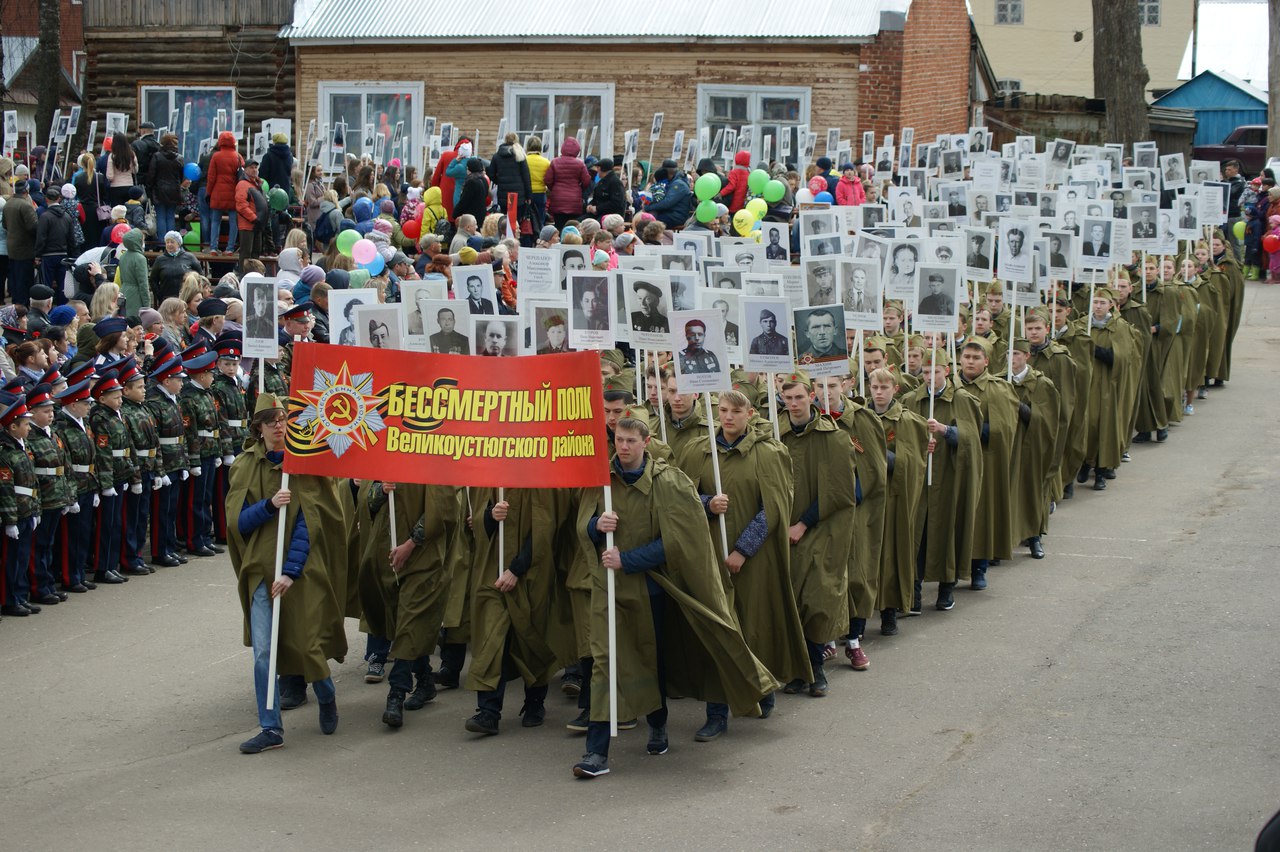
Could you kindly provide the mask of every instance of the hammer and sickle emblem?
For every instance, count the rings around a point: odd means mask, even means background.
[[[346,397],[338,396],[333,400],[333,412],[337,419],[350,420],[352,416],[349,402]]]

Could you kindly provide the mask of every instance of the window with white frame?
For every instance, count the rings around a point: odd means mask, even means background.
[[[150,121],[158,128],[167,127],[179,137],[180,150],[185,161],[193,162],[198,159],[201,141],[210,138],[218,111],[224,109],[229,122],[236,108],[236,91],[234,87],[215,85],[141,85],[139,96],[139,122]],[[187,104],[191,104],[188,118]],[[184,132],[184,116],[186,121]]]
[[[997,0],[995,7],[995,24],[1000,25],[1019,25],[1023,23],[1023,0]]]
[[[999,94],[1008,94],[1022,90],[1022,82],[1020,79],[1006,78],[997,80],[997,89]]]
[[[542,137],[547,157],[556,156],[563,141],[560,137],[561,127],[565,137],[576,137],[582,140],[583,156],[609,157],[613,156],[614,85],[601,83],[566,84],[546,83],[507,82],[504,88],[507,128],[520,136],[521,141],[535,133]],[[486,150],[488,140],[484,140],[479,150]]]
[[[1141,25],[1146,26],[1159,26],[1161,22],[1161,4],[1160,0],[1139,0],[1138,4],[1139,8],[1139,17]]]
[[[753,161],[763,157],[767,142],[770,160],[796,162],[799,150],[798,127],[809,123],[811,93],[809,87],[791,87],[699,85],[697,117],[698,128],[707,127],[712,146],[720,130],[731,129],[740,136],[743,126],[759,128],[753,133],[749,150]],[[698,157],[720,158],[722,151],[698,151]]]
[[[424,141],[419,138],[422,124],[423,82],[386,82],[326,81],[319,84],[318,99],[321,124],[329,126],[331,137],[336,141],[338,124],[345,125],[346,131],[342,138],[342,153],[362,157],[368,155],[385,164],[395,157],[407,164],[420,164]],[[335,156],[333,162],[324,165],[336,165],[342,161]]]

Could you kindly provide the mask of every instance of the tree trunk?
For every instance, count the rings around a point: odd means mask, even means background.
[[[44,144],[55,112],[58,108],[61,87],[60,0],[39,0],[38,8],[40,32],[34,63],[38,85],[35,119],[36,145]]]
[[[1150,77],[1143,60],[1138,0],[1092,0],[1093,24],[1093,64],[1095,97],[1106,100],[1106,141],[1130,145],[1135,142],[1150,140],[1150,132],[1145,89]]]
[[[1269,30],[1272,40],[1269,53],[1268,86],[1269,94],[1267,158],[1280,158],[1280,55],[1280,44],[1275,43],[1280,37],[1280,0],[1269,0]]]

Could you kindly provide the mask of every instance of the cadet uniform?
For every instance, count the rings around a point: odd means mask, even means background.
[[[123,535],[123,573],[141,575],[155,572],[144,563],[141,551],[146,538],[150,518],[151,494],[160,475],[158,471],[159,436],[156,419],[144,402],[136,402],[126,398],[123,402],[121,416],[128,428],[133,443],[134,455],[139,477],[138,482],[131,484],[129,493],[124,496]],[[145,382],[145,378],[131,356],[121,374],[122,386],[134,382]]]
[[[170,357],[160,362],[149,376],[153,382],[145,403],[156,424],[158,445],[157,463],[154,471],[160,484],[151,491],[151,562],[164,567],[174,567],[188,561],[179,552],[175,524],[177,515],[180,484],[189,477],[183,417],[178,398],[163,387],[163,382],[170,378],[185,378],[181,360],[171,353]]]
[[[219,369],[214,374],[214,381],[211,391],[218,403],[219,424],[218,428],[222,465],[215,471],[213,513],[215,538],[220,542],[226,541],[226,522],[225,501],[229,480],[229,467],[240,452],[249,433],[245,393],[239,381],[239,374],[233,377],[225,374]],[[239,331],[225,331],[214,341],[213,347],[218,354],[218,363],[234,363],[238,370],[242,349],[242,337]]]
[[[23,431],[22,422],[30,417],[23,395],[0,391],[0,466],[0,522],[4,527],[4,535],[0,542],[4,565],[3,584],[3,604],[0,611],[5,616],[23,617],[40,611],[40,605],[29,603],[29,566],[32,554],[33,536],[40,514],[39,484],[33,463],[22,440],[15,436],[15,430]]]
[[[59,549],[64,591],[83,593],[95,587],[86,577],[86,571],[91,559],[90,544],[92,540],[94,511],[100,501],[96,466],[96,446],[95,437],[84,421],[71,414],[67,407],[78,402],[88,402],[91,382],[86,379],[72,384],[55,397],[63,408],[56,414],[53,429],[66,450],[68,486],[76,507],[62,518]],[[90,367],[86,373],[93,374]]]
[[[40,428],[33,424],[26,442],[28,453],[32,459],[40,486],[41,523],[36,531],[34,557],[32,561],[32,587],[37,603],[53,605],[66,598],[66,593],[57,592],[54,567],[55,544],[64,510],[74,503],[70,481],[66,475],[66,451],[60,437],[53,432],[52,427]],[[54,401],[50,385],[42,382],[33,387],[27,397],[28,408],[47,407],[52,408]]]
[[[123,493],[128,485],[141,480],[133,456],[132,439],[120,412],[103,401],[103,396],[122,392],[113,366],[103,367],[93,387],[92,394],[97,403],[90,413],[89,420],[95,439],[95,463],[100,491],[100,499],[95,520],[94,546],[95,560],[95,578],[97,582],[117,583],[126,581],[117,568],[121,566]]]
[[[221,550],[212,546],[212,507],[215,470],[222,464],[219,439],[217,402],[213,394],[196,379],[196,375],[212,372],[217,356],[217,352],[207,352],[182,364],[189,377],[181,392],[179,400],[186,432],[186,443],[190,473],[184,492],[184,504],[179,510],[184,522],[186,548],[189,554],[199,556],[213,556]]]

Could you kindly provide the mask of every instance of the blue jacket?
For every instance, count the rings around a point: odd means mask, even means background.
[[[645,209],[666,226],[670,228],[683,226],[689,217],[693,206],[693,195],[684,174],[680,173],[667,181],[663,198]]]

